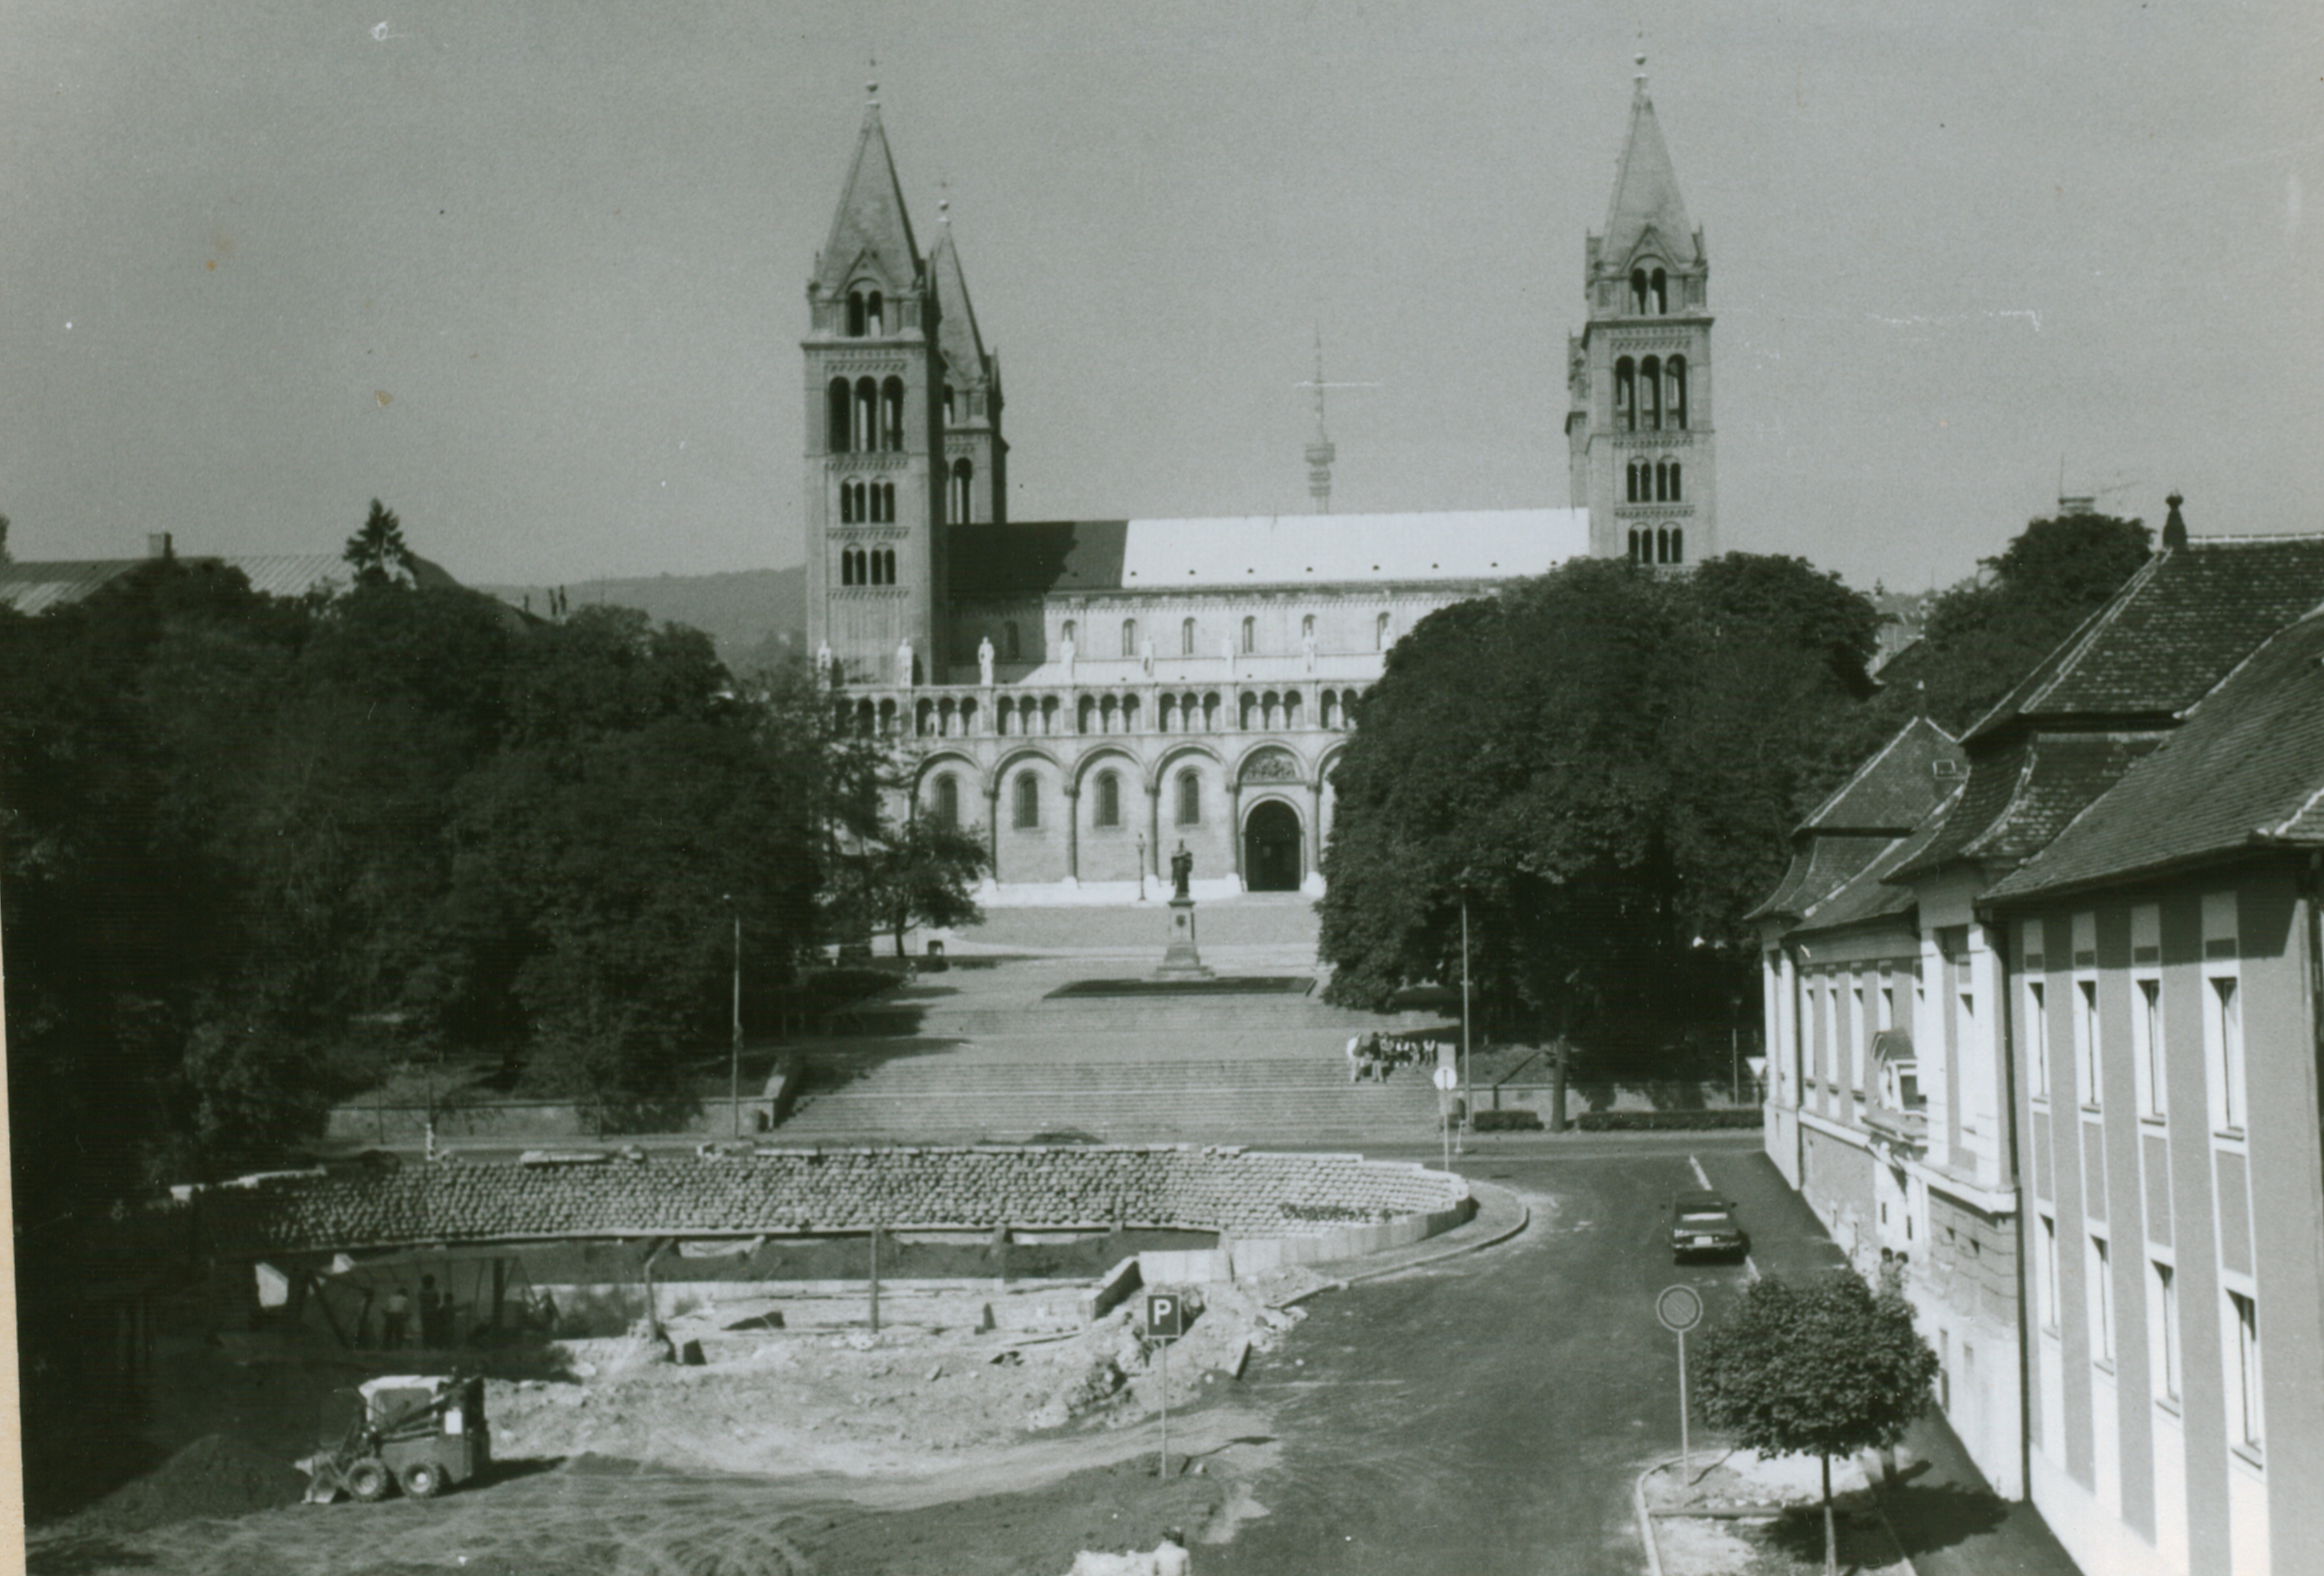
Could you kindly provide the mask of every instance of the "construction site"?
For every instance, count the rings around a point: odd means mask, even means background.
[[[706,1110],[693,1132],[531,1136],[485,1106],[434,1112],[422,1147],[360,1145],[388,1116],[343,1111],[344,1145],[315,1167],[178,1194],[115,1225],[112,1269],[85,1288],[87,1372],[27,1375],[28,1408],[82,1419],[32,1470],[56,1516],[35,1523],[34,1570],[754,1571],[972,1569],[925,1526],[1013,1503],[1025,1521],[991,1570],[1065,1570],[1077,1550],[1130,1546],[1153,1525],[1222,1541],[1253,1507],[1243,1475],[1269,1448],[1236,1396],[1244,1376],[1340,1278],[1513,1230],[1514,1215],[1439,1167],[1363,1159],[1362,1143],[1430,1138],[1442,1107],[1425,1071],[1352,1081],[1345,1042],[1375,1029],[1425,1037],[1442,1018],[1354,1014],[1314,1000],[1312,917],[1300,904],[1225,908],[1211,945],[1221,989],[1152,996],[1105,988],[1151,967],[1153,929],[1102,911],[1002,913],[985,930],[951,937],[951,968],[907,974],[859,1020],[786,1047],[800,1080],[769,1129],[735,1137],[736,1111]],[[1147,1298],[1159,1292],[1183,1310],[1184,1335],[1167,1343],[1148,1332]],[[78,1413],[42,1386],[85,1391]]]

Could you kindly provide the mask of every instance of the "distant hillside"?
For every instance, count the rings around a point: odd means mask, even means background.
[[[672,622],[697,629],[712,636],[720,656],[730,667],[749,668],[784,649],[803,647],[806,621],[803,566],[780,569],[572,582],[563,587],[570,609],[596,604],[631,607],[643,612],[657,623]],[[478,588],[512,604],[545,614],[549,609],[551,586],[485,585]]]

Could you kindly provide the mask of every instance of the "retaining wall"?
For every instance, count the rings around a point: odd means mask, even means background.
[[[1157,1227],[1213,1231],[1233,1240],[1234,1269],[1241,1273],[1413,1241],[1464,1218],[1470,1205],[1464,1181],[1408,1163],[1372,1162],[1352,1155],[1292,1155],[1178,1145],[1032,1147],[933,1147],[812,1151],[763,1148],[743,1154],[565,1157],[547,1163],[437,1163],[363,1176],[287,1175],[198,1192],[188,1204],[216,1249],[237,1256],[414,1245],[633,1236],[709,1237],[911,1229]]]

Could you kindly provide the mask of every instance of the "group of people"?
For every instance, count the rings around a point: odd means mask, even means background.
[[[1351,1083],[1371,1079],[1385,1083],[1393,1070],[1399,1065],[1434,1064],[1443,1055],[1436,1042],[1407,1037],[1387,1035],[1376,1030],[1351,1037],[1345,1049]]]
[[[450,1297],[438,1290],[434,1276],[422,1276],[418,1302],[418,1345],[423,1349],[438,1349],[450,1344],[453,1306]],[[402,1350],[409,1342],[414,1304],[408,1286],[397,1284],[381,1304],[382,1348],[391,1350]]]

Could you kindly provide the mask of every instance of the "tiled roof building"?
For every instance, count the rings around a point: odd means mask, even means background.
[[[2324,1164],[2314,1069],[2324,1063],[2310,982],[2319,974],[2315,857],[2324,838],[2324,537],[2189,539],[2174,499],[2163,549],[1969,731],[1961,746],[1968,777],[1914,825],[1868,854],[1860,834],[1818,871],[1813,817],[1793,870],[1761,910],[1770,1045],[1769,1152],[1863,1268],[1896,1276],[1942,1360],[1949,1420],[1997,1488],[2033,1497],[2086,1570],[2266,1569],[2269,1550],[2314,1546],[2324,1525],[2296,1488],[2324,1460],[2324,1426],[2291,1400],[2324,1386],[2324,1341],[2280,1313],[2324,1303]],[[2256,1321],[2262,1304],[2279,1311],[2263,1363]]]

